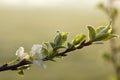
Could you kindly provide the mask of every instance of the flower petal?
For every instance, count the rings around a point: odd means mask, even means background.
[[[25,48],[21,47],[16,51],[16,56],[20,59],[18,60],[29,59],[29,57],[28,53],[24,53],[24,49]]]
[[[21,47],[16,51],[16,56],[21,57],[24,53],[24,49],[25,48]]]
[[[36,52],[36,54],[40,54],[42,49],[42,45],[36,44],[34,44],[32,48],[32,52],[35,54]]]
[[[46,66],[42,60],[37,61],[39,60],[35,60],[34,59],[33,64],[35,64],[44,68],[45,70]]]

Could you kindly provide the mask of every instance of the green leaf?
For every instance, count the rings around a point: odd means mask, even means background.
[[[58,55],[60,56],[56,56],[53,58],[62,58],[64,56]]]
[[[58,46],[62,44],[62,37],[60,32],[57,33],[59,34],[55,37],[54,42],[55,46]]]
[[[73,40],[72,44],[76,46],[79,46],[86,38],[87,37],[83,34],[79,34],[81,35],[77,35],[75,39]]]
[[[109,33],[110,34],[112,30],[112,21],[110,19],[110,22],[106,25],[108,26],[100,26],[100,27],[96,29],[96,35],[105,33]]]
[[[93,27],[89,26],[88,27],[89,33],[89,37],[91,41],[95,39],[96,35],[96,33]]]
[[[96,34],[97,34],[106,27],[101,26],[96,29]]]
[[[55,47],[62,46],[64,45],[67,39],[67,37],[68,33],[66,32],[58,32],[58,34],[55,38],[54,41]]]
[[[96,39],[95,37],[94,41],[101,41],[106,39],[109,35],[108,33],[106,33],[102,34],[96,35]]]
[[[94,40],[95,41],[105,41],[111,39],[115,37],[117,37],[117,35],[113,34],[111,34],[112,28],[112,21],[110,20],[109,24],[105,27],[99,27],[96,31],[96,36]]]
[[[22,69],[21,70],[20,69],[18,73],[22,78],[24,75],[24,73]]]
[[[67,45],[69,50],[70,49],[73,47],[74,47],[74,45],[68,42]]]
[[[109,40],[113,38],[118,37],[118,35],[114,34],[109,34],[109,36],[108,36],[103,40],[105,41]]]
[[[55,44],[52,42],[50,42],[51,47],[54,49],[55,48]]]
[[[56,50],[62,48],[67,48],[64,46],[58,46],[54,48]]]
[[[67,32],[63,32],[61,33],[62,39],[62,44],[63,46],[65,42],[66,42],[68,34]]]
[[[108,26],[106,26],[102,29],[101,27],[101,30],[99,29],[100,30],[98,34],[109,33],[110,34],[112,30],[112,21],[110,19],[110,22],[106,25]]]
[[[49,46],[50,48],[49,42],[45,42],[44,44],[48,50]]]
[[[47,49],[43,47],[42,48],[42,52],[44,55],[48,55],[49,53]]]
[[[118,37],[118,35],[105,33],[103,34],[101,34],[97,35],[94,41],[106,41],[111,39],[115,37]]]

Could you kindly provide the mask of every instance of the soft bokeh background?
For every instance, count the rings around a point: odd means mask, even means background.
[[[87,27],[85,26],[90,25],[97,27],[107,21],[108,21],[108,17],[101,10],[97,9],[96,5],[100,2],[104,1],[105,3],[105,0],[0,0],[0,65],[9,61],[15,58],[15,53],[17,49],[21,46],[25,47],[25,52],[30,51],[32,45],[48,41],[52,41],[55,35],[57,30],[70,32],[68,40],[71,41],[75,36],[76,35],[80,33],[88,34]],[[0,80],[10,80],[8,79],[15,80],[65,80],[108,80],[110,77],[115,75],[114,70],[112,66],[109,62],[105,62],[102,58],[102,52],[105,51],[109,51],[109,42],[105,42],[105,44],[99,45],[93,45],[80,50],[75,51],[70,53],[67,57],[59,59],[57,59],[57,62],[51,62],[49,61],[45,64],[47,65],[47,69],[42,69],[41,67],[37,66],[32,66],[30,70],[26,70],[25,72],[25,76],[22,78],[18,76],[16,70],[15,72],[9,71],[0,73]],[[118,17],[115,25],[117,29],[117,33],[120,34],[119,31],[120,31],[119,27],[120,15]],[[115,3],[119,9],[120,8],[118,2]]]

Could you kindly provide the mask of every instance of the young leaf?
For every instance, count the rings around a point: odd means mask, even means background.
[[[55,44],[52,42],[50,42],[51,47],[54,49],[55,48]]]
[[[60,32],[57,33],[59,34],[55,37],[54,42],[55,46],[58,46],[62,44],[62,37]]]
[[[24,75],[24,73],[22,69],[21,70],[20,69],[18,73],[22,78]]]
[[[62,48],[67,48],[64,46],[58,46],[54,48],[56,50]]]
[[[103,33],[105,34],[101,34],[97,35],[95,39],[93,40],[96,41],[101,41],[106,39],[109,35],[108,33]]]
[[[89,26],[88,27],[89,33],[89,37],[91,41],[95,39],[96,35],[96,33],[93,27]]]
[[[103,40],[105,41],[109,40],[115,37],[120,37],[117,35],[113,34],[109,34],[109,36],[108,36]]]
[[[96,34],[97,34],[106,27],[101,26],[96,29]]]
[[[49,42],[45,42],[44,44],[48,50],[49,46],[50,48]]]
[[[112,26],[110,25],[112,25],[112,21],[110,21],[107,26],[100,30],[98,34],[107,33],[109,33],[110,34],[112,30]]]
[[[68,42],[67,45],[69,50],[70,49],[73,47],[74,47],[74,45]]]
[[[42,52],[44,55],[48,55],[49,53],[47,49],[43,47],[42,48]]]
[[[66,42],[68,34],[67,32],[63,32],[61,33],[62,39],[62,44],[63,46],[65,42]]]
[[[63,33],[59,32],[58,31],[58,35],[55,37],[54,41],[55,47],[62,46],[63,46],[67,39],[67,37],[68,33],[66,32],[61,32]]]
[[[72,44],[76,46],[79,46],[86,38],[87,37],[83,34],[79,34],[81,35],[77,35],[75,39],[73,40]]]

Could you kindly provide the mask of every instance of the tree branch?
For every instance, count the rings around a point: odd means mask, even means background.
[[[85,40],[81,45],[75,48],[76,47],[69,48],[71,49],[66,49],[66,50],[60,53],[53,55],[56,56],[67,56],[67,53],[78,49],[82,49],[83,47],[88,46],[92,44],[92,41],[85,42]],[[48,57],[50,56],[46,56],[43,60],[43,61],[52,60]]]
[[[28,61],[24,59],[25,60],[23,60],[20,62],[16,64],[11,65],[5,64],[0,67],[0,72],[10,70],[18,70],[19,67],[29,64],[32,64],[32,62]],[[67,49],[64,51],[60,53],[55,55],[56,56],[66,56],[68,52],[70,52],[78,49],[82,49],[83,47],[91,45],[93,43],[90,41],[86,42],[84,41],[81,45],[76,48],[73,48]],[[47,61],[50,60],[49,56],[46,56],[43,60],[43,61]]]
[[[31,64],[31,62],[24,59],[25,60],[23,60],[20,62],[16,64],[12,65],[5,64],[0,67],[0,72],[8,70],[18,70],[18,67],[29,64]]]

